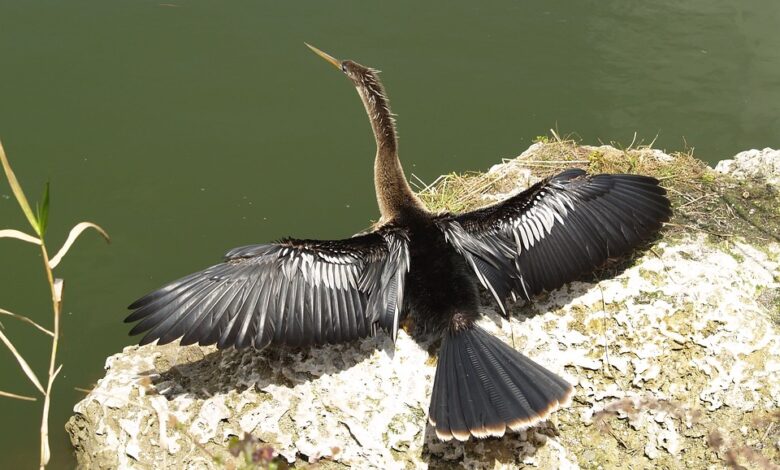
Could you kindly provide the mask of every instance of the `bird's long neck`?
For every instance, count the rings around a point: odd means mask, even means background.
[[[398,148],[395,124],[384,89],[374,71],[365,75],[357,87],[371,123],[377,146],[377,152],[374,165],[374,178],[377,201],[384,222],[400,218],[412,211],[417,212],[424,210],[424,206],[414,193],[406,180],[398,154]]]

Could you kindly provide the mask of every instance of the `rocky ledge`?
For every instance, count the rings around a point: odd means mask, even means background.
[[[780,305],[778,294],[780,267],[778,182],[780,178],[780,151],[746,151],[713,172],[687,154],[668,155],[658,150],[584,146],[558,141],[535,144],[519,157],[461,181],[466,188],[477,178],[490,183],[468,198],[484,205],[536,179],[530,174],[550,173],[568,165],[587,166],[593,171],[633,171],[656,174],[670,188],[677,214],[661,237],[635,258],[617,261],[593,276],[537,298],[534,303],[513,306],[511,321],[504,320],[485,298],[482,326],[576,385],[573,404],[539,426],[503,437],[462,443],[437,441],[425,421],[435,366],[433,345],[416,343],[401,330],[395,345],[385,334],[352,344],[293,351],[217,351],[211,347],[132,346],[106,360],[106,375],[76,407],[67,427],[80,466],[87,468],[235,468],[237,462],[228,450],[230,440],[247,432],[267,447],[263,459],[274,457],[276,467],[316,465],[320,468],[453,468],[613,468],[774,467],[780,460]],[[435,207],[447,185],[426,189],[425,199]]]

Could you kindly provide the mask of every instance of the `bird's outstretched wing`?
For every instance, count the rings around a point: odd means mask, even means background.
[[[636,175],[614,174],[587,175],[582,169],[571,169],[540,182],[523,192],[497,204],[462,214],[442,214],[436,224],[445,234],[447,240],[469,262],[480,281],[492,294],[504,310],[504,300],[509,296],[528,298],[544,290],[553,290],[596,268],[610,257],[622,255],[656,232],[671,215],[670,203],[664,190],[654,178]]]
[[[128,307],[135,311],[127,317],[126,322],[141,321],[130,331],[131,335],[147,332],[139,344],[146,344],[158,340],[158,344],[165,344],[182,337],[181,344],[217,344],[219,348],[236,347],[263,348],[271,344],[298,346],[341,342],[371,335],[381,326],[395,337],[403,295],[404,278],[409,266],[407,234],[403,230],[386,226],[374,232],[344,240],[326,241],[285,239],[278,243],[236,248],[227,254],[224,262],[178,280],[141,298]]]

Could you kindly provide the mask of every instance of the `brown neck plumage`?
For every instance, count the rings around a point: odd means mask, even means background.
[[[377,146],[377,152],[374,165],[374,177],[377,200],[382,217],[382,221],[386,222],[400,218],[412,211],[417,212],[424,210],[424,206],[411,189],[406,179],[398,156],[395,123],[384,89],[375,72],[371,70],[364,74],[356,84],[358,92],[363,102],[371,123]]]

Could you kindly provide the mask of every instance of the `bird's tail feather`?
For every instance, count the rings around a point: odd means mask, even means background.
[[[480,328],[475,326],[458,332],[446,333],[439,354],[429,413],[429,423],[435,427],[437,436],[443,440],[457,439],[464,442],[471,436],[479,438],[504,435],[506,429],[521,430],[545,419],[552,412],[569,402],[573,390],[570,384]]]

